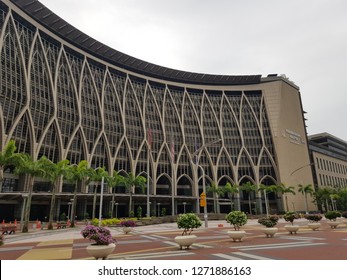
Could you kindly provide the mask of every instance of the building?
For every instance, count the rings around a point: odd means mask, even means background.
[[[104,167],[111,173],[114,169],[125,175],[130,172],[147,177],[149,182],[151,209],[154,213],[165,207],[167,215],[181,213],[185,210],[200,212],[199,197],[203,190],[212,183],[221,186],[228,182],[239,185],[246,183],[270,185],[283,183],[287,185],[313,184],[312,174],[304,170],[294,171],[310,163],[303,112],[299,88],[283,75],[215,75],[195,73],[171,69],[146,62],[109,48],[73,27],[37,1],[3,0],[0,4],[0,136],[2,149],[10,139],[15,139],[19,152],[29,153],[35,160],[44,155],[55,162],[68,158],[72,165],[86,159],[92,168]],[[23,209],[23,195],[29,191],[24,179],[13,174],[13,168],[7,168],[0,196],[0,218],[11,219],[20,217]],[[32,200],[31,219],[41,219],[48,214],[51,192],[49,184],[37,177]],[[93,196],[93,185],[78,188],[77,216],[81,218],[91,211]],[[63,181],[57,195],[56,220],[62,212],[68,213],[74,187]],[[264,197],[260,194],[252,198],[252,207],[248,206],[248,194],[242,191],[239,205],[232,206],[248,212],[264,212]],[[220,198],[218,202],[208,193],[207,212],[230,212],[231,204],[227,196]],[[125,215],[130,195],[121,187],[115,190],[118,215]],[[304,200],[301,195],[289,196],[291,210],[304,210]],[[277,196],[269,196],[271,209],[281,212],[284,208],[281,193]],[[137,190],[133,196],[135,207],[146,205],[147,195]],[[109,213],[112,194],[108,188],[104,187],[104,217]]]
[[[347,187],[347,142],[332,135],[327,133],[320,133],[308,137],[309,141],[309,148],[311,157],[311,161],[313,166],[314,182],[316,187],[325,187],[329,186],[334,187]]]

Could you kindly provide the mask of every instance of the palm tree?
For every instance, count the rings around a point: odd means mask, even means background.
[[[24,216],[24,220],[22,230],[22,232],[28,232],[31,206],[32,193],[33,189],[34,181],[35,177],[43,177],[43,176],[45,172],[43,168],[43,164],[44,160],[38,159],[40,160],[35,161],[28,155],[23,155],[22,160],[22,162],[16,167],[15,172],[16,174],[23,175],[27,175],[28,177],[28,195],[25,207]]]
[[[54,215],[55,201],[56,193],[58,189],[59,183],[59,179],[65,174],[68,167],[69,161],[70,160],[62,160],[55,164],[50,160],[47,158],[43,156],[40,160],[44,174],[43,172],[43,177],[49,180],[50,184],[53,186],[51,199],[49,216],[48,229],[51,230],[53,229],[53,221]]]
[[[257,186],[253,184],[249,181],[246,183],[241,185],[240,189],[244,191],[248,194],[248,198],[250,214],[252,215],[251,202],[251,193],[256,191],[257,190]]]
[[[2,187],[4,179],[4,171],[6,167],[13,165],[18,165],[23,159],[23,154],[19,153],[16,153],[17,147],[16,149],[15,141],[11,139],[0,153],[0,194],[2,191]]]
[[[93,169],[88,167],[88,162],[85,160],[81,160],[77,165],[75,164],[69,165],[66,171],[65,178],[70,182],[75,184],[74,189],[72,208],[71,213],[73,213],[71,223],[71,227],[75,227],[75,214],[77,202],[77,194],[78,186],[82,184],[82,182],[91,176],[92,176]]]
[[[289,211],[288,200],[287,194],[290,193],[294,195],[297,193],[294,191],[295,187],[293,186],[286,187],[284,184],[281,184],[277,187],[279,187],[279,191],[285,196],[286,210],[287,211]]]
[[[214,208],[215,214],[217,211],[217,200],[219,195],[223,195],[224,193],[224,189],[218,186],[213,182],[212,181],[211,186],[208,186],[206,190],[207,193],[213,193],[214,199]]]
[[[227,194],[230,200],[231,206],[231,212],[234,208],[235,210],[235,207],[233,207],[233,203],[234,197],[235,194],[239,194],[239,191],[240,187],[238,185],[234,184],[233,185],[228,182],[223,188],[224,195],[225,194]]]
[[[119,174],[118,173],[118,172],[114,170],[113,175],[114,176],[108,176],[105,178],[108,186],[109,187],[112,189],[112,201],[110,202],[112,203],[111,208],[111,218],[113,218],[113,214],[115,199],[115,192],[113,189],[114,188],[124,183],[125,177]]]
[[[314,195],[314,199],[318,206],[319,206],[320,210],[323,210],[323,205],[324,207],[326,212],[327,211],[329,210],[329,205],[330,195],[334,193],[333,189],[330,187],[321,187],[312,195]]]
[[[130,172],[124,179],[124,184],[125,186],[129,191],[130,196],[129,201],[129,216],[131,216],[132,211],[133,213],[132,198],[132,194],[135,193],[135,187],[138,186],[142,188],[145,188],[145,184],[147,180],[145,177],[139,175],[135,177],[133,174],[133,173]]]
[[[307,194],[312,194],[314,191],[311,184],[309,184],[305,186],[304,186],[300,184],[298,186],[298,191],[302,193],[305,197],[305,205],[306,209],[306,213],[307,215],[309,211],[308,210]]]
[[[272,185],[268,186],[266,185],[260,184],[258,189],[259,191],[263,191],[264,193],[265,206],[266,210],[266,215],[269,216],[269,207],[268,198],[267,194],[271,192],[277,193],[277,192],[279,189],[277,185]]]

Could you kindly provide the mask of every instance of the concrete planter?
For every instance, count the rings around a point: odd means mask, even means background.
[[[329,220],[328,222],[327,220],[327,224],[333,229],[337,228],[337,226],[342,222],[338,221]]]
[[[291,234],[296,234],[299,229],[299,225],[287,225],[283,227]]]
[[[112,244],[106,245],[100,245],[92,244],[88,246],[87,247],[86,249],[89,255],[90,255],[96,259],[98,259],[100,258],[104,260],[105,259],[115,250],[116,245],[113,242]]]
[[[266,227],[262,229],[263,233],[265,233],[266,237],[271,238],[278,232],[278,228],[274,227]]]
[[[318,229],[321,225],[320,223],[315,222],[313,223],[308,223],[308,225],[307,226],[314,231]]]
[[[245,233],[247,232],[240,230],[236,231],[229,231],[227,232],[229,236],[233,241],[234,242],[241,242],[243,237],[247,234]]]
[[[181,250],[185,248],[188,249],[192,244],[196,242],[197,238],[197,236],[195,235],[184,235],[182,236],[177,236],[174,238],[175,242],[179,245]]]

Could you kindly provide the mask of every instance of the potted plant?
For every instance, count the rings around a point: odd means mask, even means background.
[[[322,218],[323,217],[319,214],[307,214],[303,217],[309,221],[308,226],[310,228],[313,230],[317,230],[321,225],[319,222]]]
[[[247,222],[247,216],[244,212],[240,211],[231,211],[231,212],[227,214],[225,218],[227,222],[234,226],[234,231],[229,231],[227,232],[229,236],[234,242],[237,241],[242,241],[242,238],[245,236],[246,232],[242,230],[241,232],[240,227],[246,224]]]
[[[277,225],[279,218],[277,215],[271,215],[267,217],[263,217],[258,219],[258,223],[265,226],[266,227],[262,229],[266,236],[267,237],[272,237],[277,233],[278,229],[279,228],[275,227]]]
[[[183,229],[182,235],[180,236],[176,236],[175,238],[175,242],[179,244],[181,250],[185,247],[187,250],[195,241],[196,243],[197,236],[191,234],[193,230],[198,228],[202,226],[202,223],[197,215],[193,213],[186,213],[184,214],[180,214],[178,217],[177,221],[177,225],[179,229]]]
[[[122,220],[120,223],[121,227],[123,228],[123,232],[126,234],[128,234],[136,224],[133,220]]]
[[[295,233],[296,234],[299,229],[299,225],[294,225],[294,220],[299,219],[300,217],[300,216],[297,212],[293,211],[287,211],[283,216],[284,220],[291,223],[289,224],[291,225],[285,225],[285,229],[291,234]]]
[[[340,221],[337,221],[337,218],[341,217],[341,213],[338,211],[332,210],[334,211],[328,211],[324,214],[325,218],[329,220],[330,221],[327,221],[328,224],[332,229],[337,227],[340,223]]]
[[[108,255],[112,253],[114,251],[115,247],[116,239],[112,237],[111,233],[109,229],[104,227],[100,227],[92,225],[87,225],[81,232],[81,234],[84,238],[88,238],[90,240],[95,242],[87,247],[87,252],[96,259],[103,258],[101,259],[106,259]]]

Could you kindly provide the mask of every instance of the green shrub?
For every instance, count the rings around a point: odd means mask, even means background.
[[[197,215],[193,213],[188,213],[184,214],[180,214],[177,219],[177,224],[179,229],[184,229],[182,233],[182,235],[190,235],[193,230],[202,226],[202,223]]]
[[[245,225],[246,224],[248,219],[246,214],[244,212],[240,211],[231,211],[231,212],[227,214],[225,218],[227,222],[234,226],[235,231],[236,230],[239,230],[241,226]]]
[[[265,226],[266,227],[271,228],[269,227],[273,227],[278,223],[279,217],[276,215],[269,215],[271,216],[265,217],[258,219],[258,223]]]
[[[328,219],[334,221],[337,219],[335,218],[341,217],[341,213],[338,211],[327,211],[324,215],[326,219]]]
[[[319,214],[307,214],[303,217],[306,219],[310,221],[311,222],[319,222],[322,218],[323,217]]]
[[[300,219],[300,215],[297,212],[293,211],[290,211],[286,212],[283,216],[284,220],[291,223],[293,225],[294,220],[296,219]]]

